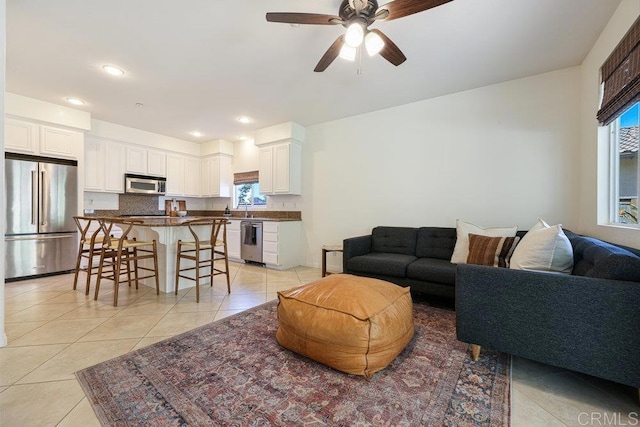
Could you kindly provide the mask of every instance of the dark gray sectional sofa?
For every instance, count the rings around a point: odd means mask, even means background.
[[[573,247],[574,267],[571,275],[464,264],[449,263],[456,241],[456,228],[423,227],[419,228],[395,227],[375,227],[370,235],[344,239],[343,272],[386,280],[422,293],[455,297],[458,339],[464,342],[588,374],[640,388],[640,250],[612,244],[564,230]],[[517,233],[521,238],[525,231]]]
[[[599,240],[565,231],[572,245],[574,256],[574,267],[571,275],[498,268],[464,264],[458,265],[456,277],[456,301],[457,337],[461,341],[580,372],[640,388],[640,257],[640,250],[613,245]]]

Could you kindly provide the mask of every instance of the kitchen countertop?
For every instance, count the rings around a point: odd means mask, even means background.
[[[246,218],[234,217],[228,218],[217,216],[192,216],[180,217],[158,216],[130,216],[128,217],[112,217],[121,220],[131,220],[144,221],[137,226],[164,227],[168,227],[183,226],[186,222],[198,219],[217,219],[240,220],[245,220],[279,222],[300,221],[300,219],[276,218],[260,218],[262,217]]]

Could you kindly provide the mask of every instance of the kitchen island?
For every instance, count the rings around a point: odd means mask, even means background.
[[[175,283],[177,248],[177,240],[193,241],[193,237],[185,223],[198,219],[227,219],[227,243],[230,260],[240,261],[240,248],[239,221],[245,218],[234,217],[230,218],[206,216],[172,217],[162,216],[132,216],[125,219],[143,221],[133,227],[130,236],[144,241],[157,240],[157,245],[159,288],[161,292],[169,293],[175,291]],[[250,218],[253,220],[271,223],[271,227],[275,227],[276,232],[272,234],[272,242],[266,246],[267,256],[267,267],[279,269],[292,267],[298,265],[297,257],[299,253],[300,225],[300,219],[256,218]],[[281,229],[288,232],[283,237],[290,235],[289,230],[294,230],[294,242],[282,242],[278,232]],[[208,238],[208,226],[195,226],[195,230],[201,238]],[[196,286],[194,281],[180,278],[179,288],[183,289]],[[278,256],[278,251],[296,255],[296,260],[291,262],[291,256]],[[144,279],[142,283],[155,289],[155,283],[150,279]],[[208,284],[207,278],[203,278],[203,284]],[[281,222],[287,224],[277,225]],[[151,267],[151,262],[146,266]],[[234,229],[237,224],[238,230]]]
[[[146,216],[135,216],[126,218],[116,218],[120,220],[128,219],[142,222],[134,226],[130,234],[130,238],[147,241],[156,240],[157,246],[159,288],[161,292],[167,293],[175,291],[175,283],[177,248],[177,240],[193,241],[193,237],[185,223],[198,219],[212,219],[200,217],[168,217]],[[205,226],[195,226],[194,229],[200,238],[208,238],[207,234],[211,227]],[[180,278],[179,287],[181,289],[195,286],[195,281]],[[148,287],[155,287],[153,279],[146,279],[141,282]],[[145,266],[151,268],[153,262],[149,260]],[[202,282],[208,284],[207,278]]]

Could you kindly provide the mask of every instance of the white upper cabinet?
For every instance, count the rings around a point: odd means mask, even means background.
[[[256,131],[255,143],[259,148],[259,175],[260,193],[268,195],[290,194],[301,195],[302,152],[301,145],[305,138],[305,129],[293,122],[289,122]]]
[[[147,173],[150,175],[160,176],[165,177],[167,173],[167,167],[166,163],[167,155],[165,152],[154,150],[149,149],[147,152]]]
[[[77,159],[79,150],[78,149],[83,142],[84,136],[81,132],[45,125],[41,125],[11,118],[5,118],[5,132],[4,137],[5,151],[46,156],[58,158]]]
[[[124,192],[125,157],[125,146],[121,144],[113,142],[105,142],[105,152],[104,161],[106,162],[104,176],[104,192],[120,193]]]
[[[264,147],[259,149],[259,186],[261,194],[273,194],[273,147]]]
[[[230,197],[232,192],[231,163],[232,160],[230,156],[222,155],[215,155],[202,159],[201,195],[204,197]]]
[[[38,129],[38,125],[31,123],[8,118],[6,118],[4,123],[5,127],[4,142],[5,151],[14,152],[34,154],[38,152],[38,145],[39,138]]]
[[[136,146],[126,146],[126,171],[129,173],[159,176],[165,177],[167,173],[167,164],[166,166],[167,157],[166,153],[158,150],[148,149]]]
[[[201,162],[200,158],[185,156],[184,163],[184,196],[198,197],[201,193]]]
[[[85,141],[85,174],[84,191],[103,191],[104,187],[104,154],[103,145],[101,141],[88,138]]]
[[[301,146],[293,141],[281,144],[276,144],[269,146],[261,147],[259,151],[259,172],[260,190],[262,194],[272,195],[281,194],[292,194],[297,195],[301,194]]]
[[[185,188],[185,161],[184,156],[176,154],[167,154],[166,193],[168,195],[183,195]]]
[[[174,196],[183,196],[200,197],[201,163],[200,158],[171,153],[167,153],[167,175],[166,194]]]
[[[87,137],[85,141],[85,191],[99,192],[124,193],[125,155],[125,146],[118,143]]]

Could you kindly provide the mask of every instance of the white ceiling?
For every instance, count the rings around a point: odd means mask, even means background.
[[[291,25],[265,22],[265,12],[299,12],[337,14],[340,0],[301,1],[297,0],[120,0],[98,1],[76,0],[7,0],[7,91],[62,105],[67,97],[79,97],[88,103],[80,108],[90,112],[93,118],[192,141],[222,138],[233,142],[239,134],[251,135],[253,130],[291,120],[306,126],[580,64],[617,7],[621,0],[456,0],[436,8],[393,21],[374,23],[371,28],[378,28],[396,43],[409,59],[396,68],[381,57],[363,56],[358,76],[358,64],[338,58],[324,73],[312,72],[323,53],[344,30],[342,26]],[[113,78],[101,70],[103,64],[114,64],[126,70],[125,77]],[[248,114],[255,122],[242,126],[235,118]],[[195,128],[206,134],[201,140],[188,135]]]

